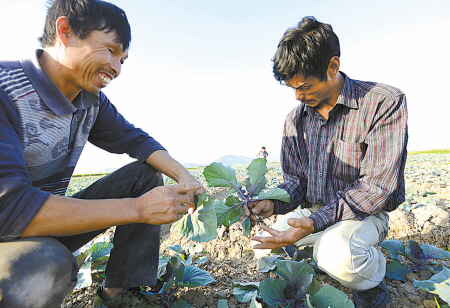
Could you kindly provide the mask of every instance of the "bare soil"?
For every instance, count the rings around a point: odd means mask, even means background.
[[[191,307],[217,307],[218,300],[223,299],[227,300],[229,307],[249,308],[249,304],[238,303],[232,294],[232,282],[255,282],[275,277],[274,272],[264,273],[257,271],[257,261],[251,248],[249,237],[243,236],[241,228],[237,223],[228,229],[223,227],[218,230],[219,236],[214,240],[203,244],[203,249],[207,251],[208,262],[198,267],[208,271],[216,281],[204,287],[190,288],[181,288],[174,293],[173,300],[182,299],[188,302]],[[436,196],[438,201],[437,205],[429,205],[420,208],[414,209],[409,213],[399,209],[390,213],[390,231],[387,239],[398,239],[407,245],[409,240],[414,240],[420,244],[425,243],[446,249],[450,248],[450,208],[446,205],[450,204],[449,188],[439,191]],[[386,277],[385,282],[390,294],[390,301],[387,308],[409,308],[414,307],[421,308],[436,307],[435,296],[441,306],[445,304],[438,296],[417,289],[412,283],[413,279],[428,279],[430,276],[424,275],[420,278],[415,274],[409,274],[407,283],[390,279]],[[96,282],[92,287],[73,292],[67,296],[61,307],[91,307],[96,289],[101,282]],[[170,232],[170,225],[162,227],[161,240],[161,253],[170,254],[166,246],[178,244],[187,247],[196,243],[175,232]],[[323,284],[331,285],[345,292],[352,300],[352,290],[343,287],[337,282],[325,274],[317,274],[316,278]],[[265,221],[268,226],[274,221],[276,217],[272,217]],[[221,192],[216,190],[215,197],[220,197]],[[263,307],[268,307],[265,303],[261,303]],[[383,248],[379,249],[387,255]],[[420,186],[416,188],[424,190]]]

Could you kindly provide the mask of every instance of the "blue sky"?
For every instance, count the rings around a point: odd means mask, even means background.
[[[407,95],[409,114],[409,150],[440,148],[450,148],[449,124],[450,104],[447,93],[449,64],[448,57],[450,30],[450,0],[413,1],[382,0],[378,1],[234,1],[157,1],[117,0],[112,2],[125,10],[132,28],[132,43],[121,76],[110,84],[104,91],[121,113],[131,122],[145,130],[163,144],[174,158],[181,162],[208,163],[224,155],[230,154],[254,157],[261,146],[265,146],[273,159],[279,158],[284,117],[297,105],[292,91],[279,85],[273,77],[271,61],[279,41],[286,29],[296,25],[302,17],[310,15],[332,25],[341,42],[341,70],[354,79],[376,81],[400,88]],[[37,38],[42,32],[46,10],[46,1],[28,0],[0,1],[0,27],[2,31],[0,58],[9,60],[29,57],[38,45]],[[110,154],[89,145],[83,153],[76,172],[92,172],[122,165],[131,160],[125,155]]]

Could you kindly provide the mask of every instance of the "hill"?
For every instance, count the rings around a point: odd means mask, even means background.
[[[214,161],[222,163],[225,166],[230,166],[237,165],[248,164],[254,159],[248,157],[232,155],[225,155]]]

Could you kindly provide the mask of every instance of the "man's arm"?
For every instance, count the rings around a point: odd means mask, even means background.
[[[91,231],[105,229],[112,226],[133,223],[145,223],[159,225],[178,221],[187,210],[187,205],[190,201],[188,194],[202,188],[199,183],[186,183],[179,185],[157,187],[138,198],[87,200],[54,195],[50,195],[31,222],[22,233],[20,237],[41,236],[64,236],[85,233]]]

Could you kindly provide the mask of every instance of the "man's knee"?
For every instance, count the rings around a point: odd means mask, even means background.
[[[319,267],[342,284],[353,289],[362,290],[368,289],[377,285],[383,279],[385,272],[385,260],[381,253],[373,246],[372,237],[377,238],[378,234],[367,236],[360,236],[367,234],[367,229],[363,227],[363,223],[347,221],[330,232],[325,232],[316,242],[314,249],[314,258],[318,263]]]
[[[0,261],[0,307],[59,307],[64,298],[76,284],[76,277],[78,269],[76,260],[67,248],[56,240],[52,238],[39,237],[41,238],[34,238],[22,239],[12,242],[0,243],[1,252]]]

